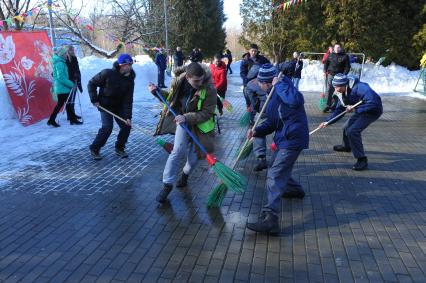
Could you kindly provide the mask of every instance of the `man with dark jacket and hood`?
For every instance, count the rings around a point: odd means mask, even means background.
[[[206,149],[208,153],[213,153],[214,149],[215,123],[213,118],[216,106],[217,95],[211,77],[210,72],[197,62],[192,63],[175,70],[175,77],[171,84],[170,93],[164,90],[159,91],[156,86],[149,84],[148,87],[149,91],[156,96],[161,95],[169,101],[171,108],[179,115],[174,117],[172,113],[166,108],[162,111],[160,120],[156,130],[155,135],[169,134],[175,134],[174,147],[167,160],[163,174],[163,188],[159,193],[156,200],[161,203],[166,202],[169,194],[172,190],[178,176],[179,166],[182,160],[187,160],[181,175],[176,187],[186,187],[188,178],[200,159],[204,158],[204,154],[200,150],[194,143],[180,124],[186,124]]]
[[[267,107],[266,118],[263,122],[254,129],[249,130],[248,134],[248,138],[255,137],[262,137],[275,132],[274,141],[277,147],[272,165],[267,172],[267,180],[266,184],[267,196],[267,202],[263,207],[261,215],[258,222],[246,224],[248,229],[258,232],[274,234],[279,233],[278,215],[281,207],[281,198],[289,194],[295,196],[304,194],[302,187],[296,180],[292,178],[292,170],[295,163],[302,150],[308,148],[309,140],[309,135],[307,118],[304,106],[304,99],[302,94],[295,88],[293,83],[289,77],[283,76],[281,79],[275,78],[276,72],[269,71],[268,65],[263,65],[259,71],[258,78],[259,84],[264,91],[269,92],[274,84],[275,90]]]
[[[156,55],[155,53],[155,64],[157,65],[158,75],[158,87],[161,88],[167,88],[165,85],[164,81],[165,79],[165,71],[167,67],[167,57],[164,53],[162,48],[160,48],[157,51]]]
[[[333,79],[332,83],[337,93],[338,101],[335,111],[328,117],[326,121],[320,124],[323,129],[328,125],[336,122],[343,116],[329,123],[327,122],[346,110],[348,112],[354,111],[352,106],[361,100],[363,102],[356,107],[354,115],[348,120],[344,126],[343,135],[343,144],[334,146],[333,149],[339,152],[352,152],[357,161],[351,169],[359,171],[364,170],[368,168],[368,163],[363,146],[361,132],[380,117],[383,111],[382,103],[380,97],[368,84],[361,82],[355,77],[351,79],[351,84],[348,77],[344,74],[336,74]]]
[[[335,109],[337,102],[333,98],[334,88],[332,84],[333,77],[338,73],[342,73],[346,75],[350,72],[350,62],[349,57],[343,50],[340,44],[335,44],[334,47],[333,53],[330,53],[324,63],[324,77],[327,78],[327,105],[323,111],[325,113],[331,110]]]
[[[121,54],[113,65],[113,69],[104,69],[90,80],[87,86],[91,102],[100,110],[102,125],[94,141],[90,146],[90,150],[92,157],[96,160],[101,160],[100,150],[106,143],[113,129],[113,116],[99,108],[99,105],[126,120],[126,124],[115,117],[115,121],[119,125],[120,129],[115,146],[115,153],[122,158],[129,157],[125,150],[125,146],[130,134],[132,113],[135,73],[132,68],[133,60],[129,54]],[[99,87],[99,93],[97,90]]]

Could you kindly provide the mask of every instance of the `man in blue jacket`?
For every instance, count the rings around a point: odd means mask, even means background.
[[[323,129],[328,125],[334,123],[344,116],[344,115],[328,124],[329,121],[344,111],[351,112],[353,109],[352,105],[356,104],[357,102],[362,101],[362,103],[356,108],[355,113],[345,124],[343,132],[343,145],[336,145],[333,149],[340,152],[352,152],[357,161],[353,167],[353,170],[361,171],[368,168],[368,163],[363,146],[361,132],[380,117],[383,111],[381,99],[379,95],[366,83],[360,82],[358,78],[353,78],[353,85],[349,87],[349,78],[344,74],[340,73],[335,75],[332,81],[333,86],[338,94],[338,102],[336,108],[332,114],[328,117],[326,121],[320,124]]]
[[[274,143],[278,146],[272,166],[268,169],[266,186],[267,192],[267,204],[264,205],[261,215],[257,223],[248,223],[247,228],[254,231],[274,234],[279,233],[278,215],[281,204],[281,198],[287,193],[304,194],[303,190],[300,184],[292,178],[292,170],[295,163],[302,150],[308,148],[309,142],[309,135],[307,118],[304,106],[304,100],[303,96],[294,86],[291,80],[285,75],[279,80],[271,74],[270,80],[266,80],[265,74],[259,83],[262,89],[267,92],[275,84],[275,90],[267,107],[267,111],[266,120],[260,125],[248,132],[248,137],[263,137],[275,131]]]
[[[155,64],[157,65],[158,73],[158,82],[157,86],[160,88],[167,88],[165,85],[164,81],[165,79],[165,74],[164,74],[167,67],[167,58],[165,54],[164,55],[163,50],[161,47],[157,52],[155,56]]]

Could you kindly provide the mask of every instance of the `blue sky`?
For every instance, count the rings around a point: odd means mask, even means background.
[[[224,0],[224,10],[227,17],[228,18],[225,24],[226,27],[238,27],[242,24],[242,20],[239,13],[240,9],[240,5],[242,1],[243,0]]]

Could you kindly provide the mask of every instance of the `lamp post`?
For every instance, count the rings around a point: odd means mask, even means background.
[[[168,47],[168,32],[167,15],[167,11],[166,0],[163,0],[164,12],[165,31],[165,38],[166,50],[167,54],[169,52]]]
[[[48,4],[49,18],[50,36],[53,48],[56,46],[56,42],[55,37],[54,27],[52,13],[52,8],[53,0],[48,0]]]

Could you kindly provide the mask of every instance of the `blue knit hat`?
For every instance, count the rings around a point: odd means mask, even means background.
[[[129,64],[133,64],[133,60],[131,56],[128,54],[124,53],[120,55],[119,56],[117,60],[118,64],[121,65]]]
[[[267,64],[263,64],[259,70],[259,72],[257,76],[257,80],[262,83],[271,83],[273,79],[277,74],[277,70],[276,69],[272,64],[268,63]]]
[[[344,86],[347,85],[349,83],[349,79],[348,78],[345,74],[339,73],[335,75],[332,81],[333,88],[334,87]]]

